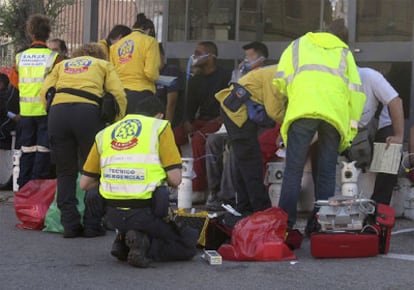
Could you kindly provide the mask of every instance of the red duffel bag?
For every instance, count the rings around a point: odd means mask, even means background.
[[[297,258],[285,242],[287,226],[287,214],[281,209],[277,207],[273,207],[262,211],[257,212],[237,222],[232,232],[231,240],[231,244],[223,244],[218,250],[224,260],[253,261],[276,261],[293,260]]]
[[[50,205],[53,201],[56,190],[56,179],[46,179],[42,180],[31,180],[24,185],[14,196],[14,206],[17,217],[22,223],[15,226],[22,229],[40,230],[43,229],[45,217]]]

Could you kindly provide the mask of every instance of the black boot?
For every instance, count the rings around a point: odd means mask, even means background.
[[[321,227],[317,219],[317,214],[319,210],[319,206],[317,209],[316,206],[312,212],[312,213],[307,222],[307,224],[305,228],[305,234],[308,238],[313,232],[317,232],[320,231]]]
[[[112,245],[111,254],[113,256],[122,261],[126,261],[128,256],[129,248],[126,246],[125,241],[125,234],[118,233]]]

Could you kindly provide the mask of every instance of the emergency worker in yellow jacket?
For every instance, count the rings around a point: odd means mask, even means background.
[[[94,141],[95,134],[104,127],[105,123],[100,117],[100,109],[95,101],[85,98],[81,94],[90,94],[99,99],[103,96],[105,92],[110,93],[115,97],[120,109],[119,119],[125,115],[126,99],[122,84],[112,64],[105,60],[103,51],[97,43],[85,44],[73,52],[73,58],[63,61],[55,66],[44,82],[41,91],[41,95],[45,103],[50,87],[56,90],[49,112],[49,135],[52,152],[56,165],[57,181],[57,203],[61,213],[61,222],[64,228],[64,238],[70,238],[80,236],[92,237],[101,235],[105,233],[101,223],[103,212],[103,205],[100,213],[93,213],[89,208],[87,202],[84,219],[84,230],[81,224],[80,214],[77,209],[76,182],[80,171]]]
[[[110,47],[122,38],[126,36],[131,33],[132,30],[127,26],[123,25],[115,25],[111,30],[108,35],[106,39],[99,40],[98,43],[101,47],[104,52],[105,56],[105,60],[109,60]]]
[[[316,175],[315,195],[317,199],[326,200],[335,194],[335,172],[338,153],[348,148],[357,132],[358,122],[362,112],[366,98],[362,90],[359,74],[352,54],[347,44],[348,32],[342,18],[332,22],[328,28],[328,32],[308,33],[292,42],[282,55],[275,76],[273,83],[288,99],[287,111],[280,131],[287,149],[286,165],[279,204],[289,215],[288,222],[289,227],[293,227],[296,221],[296,213],[297,201],[300,190],[301,180],[309,146],[316,132],[318,137],[319,166]]]
[[[120,260],[127,260],[130,265],[138,267],[147,267],[151,260],[159,261],[174,260],[185,260],[190,259],[195,255],[198,236],[197,231],[187,227],[179,228],[163,219],[168,215],[169,197],[168,185],[175,187],[181,183],[181,159],[174,138],[170,123],[162,119],[164,110],[163,106],[157,98],[148,97],[133,107],[134,113],[128,115],[123,119],[99,132],[84,166],[80,184],[83,189],[88,190],[99,185],[99,192],[105,201],[107,218],[117,230],[118,234],[112,246],[111,254]]]
[[[119,75],[125,89],[128,101],[127,114],[130,108],[147,96],[154,96],[156,90],[155,81],[159,79],[160,56],[159,47],[157,41],[154,37],[147,35],[145,31],[141,29],[141,19],[138,14],[136,23],[134,24],[132,32],[128,35],[124,37],[110,47],[110,61],[115,66],[116,70]]]
[[[34,14],[28,20],[26,24],[27,31],[33,42],[29,48],[21,52],[16,55],[15,65],[10,78],[12,85],[19,90],[20,118],[18,125],[19,129],[18,142],[21,146],[22,155],[20,159],[20,171],[18,179],[18,184],[21,189],[29,180],[51,178],[51,168],[49,147],[47,131],[47,114],[39,93],[45,76],[50,72],[54,65],[63,59],[58,54],[47,47],[46,42],[48,40],[51,30],[50,20],[47,16],[39,14]]]
[[[272,123],[271,121],[280,123],[283,119],[285,107],[285,98],[281,95],[276,87],[272,85],[272,81],[277,65],[271,65],[254,70],[248,73],[228,88],[218,92],[215,96],[221,105],[221,115],[230,139],[232,151],[235,157],[235,180],[234,184],[237,194],[237,199],[236,209],[243,213],[248,213],[266,209],[272,205],[263,183],[263,167],[260,146],[258,139],[258,130],[260,126]]]

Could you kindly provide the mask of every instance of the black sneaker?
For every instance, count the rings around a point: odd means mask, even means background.
[[[308,237],[310,237],[312,233],[320,231],[321,227],[319,223],[318,224],[317,216],[318,215],[314,214],[308,219],[307,224],[304,231],[305,231],[305,235]]]
[[[146,268],[150,265],[150,259],[145,256],[150,246],[150,242],[146,234],[135,230],[129,230],[126,234],[125,239],[125,243],[128,248],[129,246],[129,252],[127,258],[127,260],[130,265],[135,267]]]
[[[223,202],[217,199],[210,199],[206,202],[205,206],[207,210],[214,211],[222,211],[224,210],[222,206],[221,206]]]
[[[85,228],[83,231],[83,236],[87,238],[92,238],[96,237],[103,236],[106,234],[106,231],[104,227],[100,226],[99,228]]]
[[[126,245],[125,242],[125,235],[123,234],[117,234],[117,235],[112,245],[111,254],[113,256],[117,258],[118,260],[125,261],[127,260],[129,249]]]
[[[77,227],[79,228],[71,229],[64,229],[63,237],[66,238],[74,238],[83,236],[83,228],[81,227]]]

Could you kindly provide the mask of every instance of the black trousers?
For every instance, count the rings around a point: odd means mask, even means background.
[[[231,148],[234,158],[235,168],[234,177],[234,187],[236,191],[236,207],[238,211],[245,212],[254,212],[266,209],[271,207],[271,202],[264,185],[263,168],[260,145],[258,139],[258,125],[252,121],[248,120],[244,123],[242,127],[238,127],[226,114],[222,109],[221,115],[229,136],[231,143]]]
[[[147,97],[154,96],[154,95],[151,91],[147,90],[141,91],[134,91],[126,89],[125,90],[127,101],[126,115],[127,114],[135,114],[140,111],[139,110],[139,103],[144,99]]]
[[[151,243],[149,250],[147,253],[148,257],[156,261],[162,261],[185,260],[191,259],[196,253],[196,246],[198,238],[198,232],[190,227],[179,228],[173,224],[165,222],[162,218],[155,216],[151,208],[141,208],[125,210],[109,206],[106,209],[106,217],[121,234],[125,234],[129,230],[136,230],[147,234],[150,239]]]
[[[398,175],[396,174],[377,173],[373,194],[371,198],[376,202],[384,204],[389,205],[392,197],[393,190],[398,181]],[[375,142],[386,142],[386,138],[393,135],[393,129],[392,124],[388,126],[384,127],[377,131],[375,138]]]
[[[94,142],[95,135],[104,125],[99,116],[99,110],[97,106],[91,104],[81,103],[65,103],[52,106],[49,113],[49,121],[48,125],[52,159],[56,163],[57,186],[57,204],[61,212],[61,222],[66,232],[75,230],[80,227],[80,215],[77,209],[76,188],[77,180],[79,173],[85,161]],[[97,226],[100,222],[101,217],[95,217],[86,209],[87,214],[84,218],[84,226],[92,228]]]

